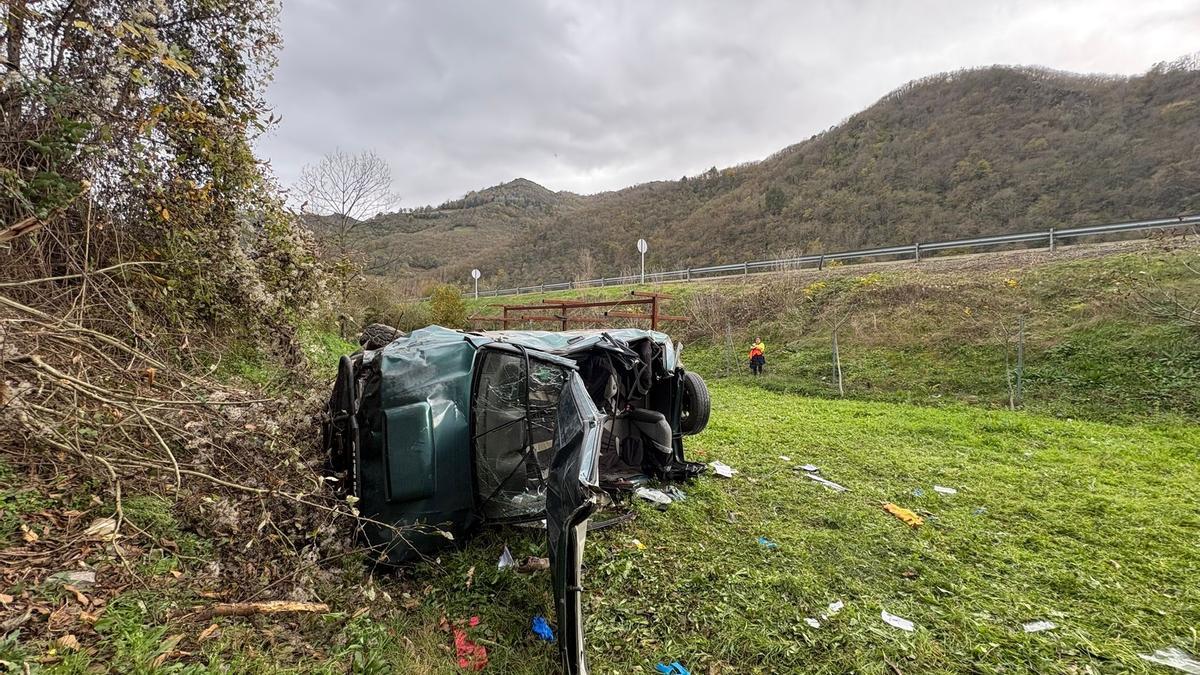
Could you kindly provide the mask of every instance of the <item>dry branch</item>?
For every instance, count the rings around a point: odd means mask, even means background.
[[[195,615],[196,620],[207,620],[217,616],[235,616],[242,617],[260,614],[293,613],[298,612],[321,613],[327,612],[331,609],[324,603],[298,602],[275,600],[269,601],[234,603],[220,603],[201,611]]]

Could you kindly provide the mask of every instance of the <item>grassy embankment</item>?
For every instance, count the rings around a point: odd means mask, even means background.
[[[720,282],[667,285],[659,288],[676,296],[667,311],[693,316],[692,323],[665,328],[685,342],[685,363],[710,378],[748,379],[744,356],[753,337],[762,336],[769,347],[766,375],[754,384],[770,390],[825,397],[838,397],[832,361],[831,326],[840,321],[839,346],[846,398],[937,405],[954,402],[1002,408],[1010,403],[1009,373],[1015,371],[1021,317],[1025,320],[1023,395],[1018,407],[1041,413],[1098,420],[1200,417],[1200,335],[1180,323],[1149,317],[1137,295],[1150,277],[1178,289],[1182,297],[1200,296],[1200,279],[1182,263],[1200,264],[1196,248],[1169,251],[1131,242],[1111,251],[1080,249],[1051,254],[1034,252],[927,261],[920,266],[856,266]],[[612,298],[629,294],[629,287],[587,290],[587,297]],[[580,297],[578,292],[521,296],[520,303],[535,303],[544,297]],[[499,300],[482,299],[469,303],[473,313],[495,313],[486,306]]]

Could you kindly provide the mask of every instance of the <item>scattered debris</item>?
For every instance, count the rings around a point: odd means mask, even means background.
[[[781,547],[777,542],[775,542],[763,536],[759,536],[757,540],[758,544],[763,547],[769,550],[775,550]]]
[[[819,629],[821,626],[820,622],[816,618],[806,617],[804,620],[809,626],[815,629]]]
[[[456,627],[452,627],[458,666],[461,668],[479,671],[486,667],[488,662],[487,649],[471,641],[463,629]],[[478,623],[478,617],[472,617],[476,626]]]
[[[498,561],[498,569],[501,570],[516,566],[516,562],[509,549],[506,544]]]
[[[117,523],[115,519],[111,518],[96,518],[84,532],[84,535],[90,538],[103,539],[108,539],[113,537],[117,530]]]
[[[808,472],[819,472],[819,467],[815,465],[811,464],[805,464],[800,467],[803,471]]]
[[[547,571],[550,569],[550,563],[548,558],[532,556],[528,556],[517,567],[517,572],[523,574],[530,574],[538,572]]]
[[[298,602],[276,600],[270,601],[235,603],[218,603],[207,609],[200,611],[196,618],[203,620],[209,619],[215,616],[249,616],[257,614],[265,614],[299,612],[314,612],[325,613],[331,609],[326,603]]]
[[[212,623],[197,636],[197,642],[201,643],[216,636],[219,632],[220,628],[218,624]]]
[[[673,500],[677,502],[686,500],[686,493],[676,485],[672,484],[667,486],[662,491]]]
[[[837,492],[846,492],[850,489],[843,486],[811,473],[805,473],[806,477],[831,489]]]
[[[96,583],[96,575],[94,571],[65,571],[54,573],[47,578],[47,582],[66,584],[70,584],[75,586],[90,585]]]
[[[657,508],[664,509],[670,505],[673,501],[670,496],[659,490],[643,487],[639,487],[635,490],[635,494],[639,497],[655,504]]]
[[[738,519],[738,513],[730,510],[727,514],[726,518],[729,523],[736,523]]]
[[[656,664],[655,668],[657,672],[666,675],[691,675],[689,671],[678,661],[675,661],[668,665],[661,663]]]
[[[915,497],[922,497],[925,495],[925,491],[919,487],[912,490],[912,495]]]
[[[934,491],[940,494],[949,495],[954,495],[958,493],[957,489],[949,487],[934,485],[933,488]]]
[[[647,546],[635,538],[630,541],[631,545],[638,550],[646,550]]]
[[[913,622],[898,616],[891,614],[885,610],[881,610],[881,617],[884,622],[893,627],[909,632],[913,632],[915,629]]]
[[[790,462],[791,460],[792,459],[788,456],[784,455],[779,455],[779,459],[784,462]]]
[[[915,513],[909,510],[891,503],[884,503],[883,509],[905,523],[914,528],[919,527],[924,523],[923,519]]]
[[[1034,633],[1057,628],[1057,625],[1051,621],[1045,620],[1039,620],[1035,621],[1029,622],[1023,624],[1023,630],[1027,633]]]
[[[827,614],[822,616],[826,617],[835,615],[839,612],[844,608],[844,603],[840,599],[829,604],[827,608]]]
[[[711,466],[715,475],[725,478],[732,478],[736,472],[736,470],[721,461],[715,461],[710,463]]]
[[[981,515],[987,513],[987,507],[980,506],[973,509],[972,514],[975,515]]]
[[[58,648],[69,651],[80,650],[80,644],[77,638],[74,634],[67,634],[60,637],[55,641]]]
[[[555,637],[551,628],[543,616],[538,615],[533,617],[531,625],[532,632],[544,641],[551,642],[555,642]]]
[[[1173,668],[1180,671],[1194,675],[1200,675],[1200,661],[1184,650],[1176,647],[1159,649],[1150,654],[1138,654],[1139,658],[1149,662]]]

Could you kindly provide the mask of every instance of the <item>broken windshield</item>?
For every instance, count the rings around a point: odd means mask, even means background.
[[[523,351],[518,353],[485,351],[478,371],[473,409],[475,466],[478,490],[484,516],[491,520],[524,520],[542,518],[545,507],[547,471],[552,458],[556,416],[560,395],[570,372],[569,368],[531,358]]]

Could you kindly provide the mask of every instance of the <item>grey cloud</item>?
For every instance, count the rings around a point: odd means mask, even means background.
[[[637,0],[568,3],[553,0],[398,2],[283,0],[284,49],[268,98],[284,121],[257,145],[285,184],[293,183],[302,166],[337,146],[350,151],[372,148],[391,163],[398,190],[408,207],[437,202],[522,175],[552,188],[588,193],[758,159],[832,125],[910,79],[945,70],[996,63],[1035,64],[1068,70],[1135,73],[1195,49],[1200,7],[1189,1],[1016,2],[1003,4],[861,0],[857,2],[644,2]]]

